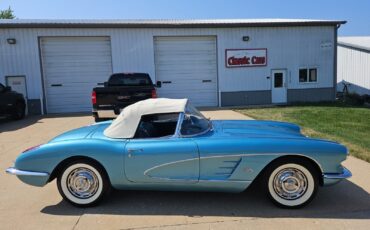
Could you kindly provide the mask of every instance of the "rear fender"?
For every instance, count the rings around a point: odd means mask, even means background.
[[[56,167],[63,161],[68,158],[77,157],[85,157],[90,158],[98,162],[103,166],[107,173],[112,185],[121,184],[125,179],[123,167],[124,163],[124,147],[126,142],[121,140],[111,141],[92,139],[81,139],[79,140],[62,141],[60,142],[50,143],[43,145],[38,148],[22,154],[18,157],[15,163],[15,168],[20,170],[40,172],[45,172],[51,175]],[[48,182],[50,178],[46,178]]]

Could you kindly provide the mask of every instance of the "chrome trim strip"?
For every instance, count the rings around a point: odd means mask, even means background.
[[[6,169],[6,173],[13,175],[22,176],[33,176],[44,177],[49,176],[49,173],[41,172],[27,171],[19,170],[13,167],[9,167],[11,168]]]
[[[192,158],[175,161],[169,162],[154,166],[144,171],[143,175],[153,178],[155,178],[147,174],[154,169],[170,165],[189,161],[209,159],[217,158],[232,157],[242,157],[261,156],[261,155],[268,156],[302,156],[312,160],[313,161],[318,165],[322,173],[323,169],[321,165],[314,159],[306,155],[300,154],[288,153],[290,154],[284,153],[260,153],[256,154],[237,154],[223,155],[203,156],[202,156],[198,158]],[[240,163],[241,159],[236,162]]]
[[[341,173],[324,173],[323,175],[324,179],[344,179],[349,178],[353,175],[352,174],[347,168],[343,167],[343,172]]]

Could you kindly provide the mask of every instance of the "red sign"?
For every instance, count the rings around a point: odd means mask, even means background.
[[[230,68],[231,67],[245,67],[262,66],[266,66],[267,64],[267,50],[266,48],[262,48],[260,49],[226,49],[225,52],[225,57],[226,67]]]

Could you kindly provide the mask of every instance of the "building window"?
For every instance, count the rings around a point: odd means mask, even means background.
[[[305,68],[303,69],[299,69],[299,81],[300,83],[311,82],[317,82],[317,68]]]

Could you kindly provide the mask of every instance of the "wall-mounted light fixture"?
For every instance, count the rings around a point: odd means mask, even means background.
[[[7,43],[11,45],[16,44],[16,39],[14,38],[8,38],[7,41]]]
[[[244,42],[248,42],[250,39],[250,37],[248,36],[243,36],[242,39]]]

